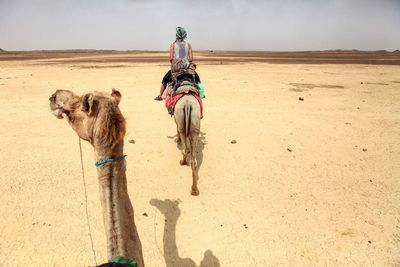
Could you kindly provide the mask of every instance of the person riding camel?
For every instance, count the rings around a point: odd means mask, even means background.
[[[186,61],[191,62],[193,61],[193,57],[192,48],[191,44],[186,41],[187,34],[185,29],[181,27],[177,27],[176,30],[176,41],[170,45],[170,63],[172,64],[174,60],[176,60],[180,59]]]
[[[176,27],[176,40],[170,46],[170,54],[169,59],[172,67],[174,62],[179,61],[187,62],[188,63],[192,63],[193,59],[193,55],[192,48],[191,44],[186,41],[187,34],[185,29],[181,27]],[[160,101],[162,100],[162,95],[167,85],[171,80],[171,69],[163,77],[160,89],[158,96],[153,99]],[[197,79],[200,81],[200,78]]]

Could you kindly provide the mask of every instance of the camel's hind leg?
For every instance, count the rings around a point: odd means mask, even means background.
[[[177,128],[177,140],[176,141],[178,145],[181,145],[182,143],[181,134],[180,136],[178,125]]]
[[[189,146],[188,146],[185,133],[185,113],[184,106],[182,106],[182,103],[178,101],[177,106],[176,104],[174,116],[177,127],[178,145],[183,147],[182,153],[183,157],[183,159],[179,161],[181,165],[187,165],[188,163],[187,157],[188,151]]]
[[[188,165],[189,160],[188,158],[190,154],[190,148],[188,142],[188,138],[186,138],[185,133],[180,133],[179,137],[180,135],[181,140],[185,140],[182,142],[183,148],[182,152],[183,158],[180,162],[181,165]]]
[[[198,134],[194,134],[189,137],[190,143],[190,150],[191,158],[192,178],[193,180],[192,185],[191,194],[195,196],[199,195],[199,190],[197,185],[198,181],[197,164],[197,156],[196,158],[197,150],[198,138]]]

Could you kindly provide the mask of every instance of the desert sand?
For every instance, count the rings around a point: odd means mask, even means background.
[[[135,212],[136,223],[142,243],[145,262],[147,267],[198,266],[400,266],[400,53],[338,53],[225,53],[209,52],[195,53],[199,74],[205,87],[204,114],[201,126],[199,181],[200,196],[190,196],[191,176],[190,166],[179,166],[181,155],[176,144],[176,129],[162,102],[154,101],[162,77],[169,67],[167,53],[74,51],[69,52],[0,53],[0,118],[2,130],[0,142],[1,176],[0,191],[0,266],[93,266],[107,261],[105,233],[102,221],[96,170],[93,157],[93,148],[86,142],[81,143],[87,195],[86,203],[78,137],[64,120],[58,120],[50,113],[48,97],[57,89],[68,89],[80,94],[95,90],[111,92],[112,87],[123,93],[120,108],[127,121],[126,145],[128,189]]]

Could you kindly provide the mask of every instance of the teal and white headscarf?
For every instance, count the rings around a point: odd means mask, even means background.
[[[186,38],[187,36],[186,30],[182,27],[177,27],[176,30],[176,39],[178,40],[182,40]]]

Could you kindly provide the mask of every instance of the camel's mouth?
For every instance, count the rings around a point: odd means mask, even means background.
[[[69,115],[72,109],[73,110],[78,104],[79,100],[71,91],[59,89],[49,97],[49,103],[50,109],[53,115],[57,117],[58,119],[69,118]]]
[[[57,117],[59,119],[63,119],[62,112],[60,109],[56,109],[54,110],[52,109],[51,111],[53,115]]]
[[[63,118],[62,113],[62,108],[59,107],[55,102],[55,95],[53,95],[49,98],[50,102],[50,107],[52,114],[58,118],[58,119],[62,119]]]
[[[50,107],[51,113],[59,119],[62,119],[63,118],[62,113],[62,112],[61,108],[54,107],[57,106],[53,103],[50,103]]]

